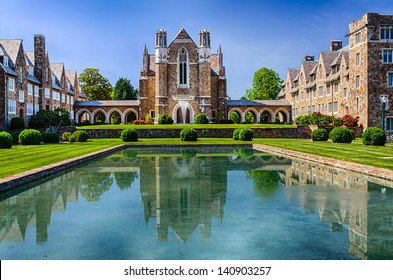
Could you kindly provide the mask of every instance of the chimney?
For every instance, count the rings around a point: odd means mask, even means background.
[[[35,35],[34,38],[34,64],[37,77],[42,81],[43,74],[46,62],[46,54],[45,37],[42,35]]]
[[[341,49],[342,47],[342,41],[338,40],[334,40],[330,41],[330,51],[337,51]]]
[[[304,57],[304,61],[314,61],[314,56],[311,56],[307,55]]]

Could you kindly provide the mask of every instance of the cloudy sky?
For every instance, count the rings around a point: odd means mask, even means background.
[[[143,48],[146,43],[149,53],[154,53],[155,33],[158,29],[167,29],[168,41],[172,40],[183,26],[196,43],[200,29],[210,29],[212,53],[216,52],[221,43],[224,55],[228,86],[228,95],[233,99],[239,99],[251,85],[254,72],[262,66],[276,70],[284,80],[288,68],[298,68],[304,55],[318,55],[321,50],[328,50],[330,40],[341,40],[347,45],[346,35],[350,21],[359,19],[365,12],[376,12],[382,14],[393,14],[392,0],[299,0],[295,1],[283,0],[228,0],[194,1],[180,0],[137,0],[133,1],[119,0],[84,0],[48,1],[43,0],[8,0],[1,4],[0,39],[23,39],[25,50],[33,50],[34,33],[45,35],[51,62],[64,62],[67,69],[76,69],[80,74],[85,68],[94,67],[114,85],[119,77],[129,78],[134,87],[138,87]]]

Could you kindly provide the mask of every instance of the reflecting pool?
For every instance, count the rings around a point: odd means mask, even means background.
[[[230,259],[393,259],[393,183],[347,171],[299,160],[292,160],[248,149],[218,148],[168,148],[155,150],[133,149],[125,150],[63,174],[51,180],[26,187],[22,190],[0,194],[0,259]]]

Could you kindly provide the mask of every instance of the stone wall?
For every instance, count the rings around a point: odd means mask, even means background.
[[[261,128],[253,129],[255,138],[310,138],[311,133],[309,127],[305,126],[300,126],[296,128]],[[180,128],[164,129],[155,128],[153,129],[137,129],[139,138],[179,138],[181,129]],[[207,129],[196,129],[199,138],[232,138],[234,129],[232,128],[209,128]],[[119,138],[122,131],[122,129],[87,129],[86,131],[88,132],[91,138]]]

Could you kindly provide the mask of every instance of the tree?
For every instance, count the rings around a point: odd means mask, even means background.
[[[99,69],[91,68],[87,68],[80,74],[79,79],[82,89],[89,100],[110,100],[111,96],[112,86],[107,78],[103,77],[99,72]]]
[[[265,68],[261,68],[254,73],[253,83],[253,87],[251,89],[247,89],[245,94],[241,99],[256,100],[271,100],[276,98],[278,94],[281,89],[283,81],[279,77],[278,73],[271,69]]]
[[[113,87],[112,98],[114,100],[134,100],[138,99],[138,93],[139,95],[138,89],[134,89],[134,88],[131,84],[130,80],[129,80],[125,78],[119,78],[114,88]]]

